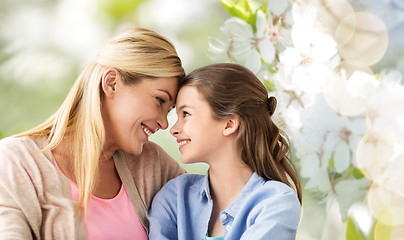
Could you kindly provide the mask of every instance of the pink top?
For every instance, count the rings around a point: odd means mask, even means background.
[[[123,183],[118,194],[113,199],[102,199],[92,195],[90,198],[88,209],[85,219],[85,223],[87,231],[87,240],[130,239],[147,240],[148,238],[145,230],[140,221],[128,196]],[[78,202],[78,188],[76,184],[69,179],[72,199]],[[53,158],[56,168],[61,172],[54,158]]]

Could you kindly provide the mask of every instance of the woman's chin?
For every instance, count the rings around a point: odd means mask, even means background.
[[[134,155],[139,155],[141,154],[143,150],[143,145],[144,145],[142,142],[140,145],[139,143],[137,147],[132,147],[126,150],[124,150],[124,151]]]

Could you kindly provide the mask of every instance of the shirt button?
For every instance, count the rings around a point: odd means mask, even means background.
[[[222,214],[221,217],[224,221],[227,217],[227,215],[226,214]]]
[[[227,231],[229,231],[231,227],[231,225],[226,225],[226,227],[225,227]]]

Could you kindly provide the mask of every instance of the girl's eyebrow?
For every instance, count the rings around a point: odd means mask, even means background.
[[[157,89],[157,90],[164,92],[168,95],[169,99],[169,101],[172,101],[173,99],[172,95],[166,90],[162,89]]]
[[[193,107],[185,104],[183,106],[182,104],[179,108],[178,106],[177,109],[178,111],[183,109],[184,108],[188,107],[191,108]]]

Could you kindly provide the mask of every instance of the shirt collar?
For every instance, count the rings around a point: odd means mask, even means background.
[[[227,212],[234,217],[235,214],[239,208],[239,207],[242,203],[242,199],[245,199],[246,195],[247,195],[252,191],[258,186],[264,185],[266,181],[255,172],[254,172],[247,183],[243,189],[237,197],[225,210]],[[212,200],[210,192],[209,181],[209,170],[208,170],[203,179],[202,186],[200,193],[200,198],[201,202],[205,198],[209,199],[207,200]]]
[[[243,189],[233,202],[224,210],[226,212],[234,218],[234,217],[238,211],[241,207],[242,204],[244,204],[244,200],[249,198],[246,197],[255,189],[255,188],[260,187],[265,184],[266,181],[255,172],[253,174],[248,181]]]
[[[209,179],[209,170],[208,170],[203,179],[202,186],[200,193],[200,199],[201,201],[205,199],[203,198],[208,198],[206,199],[210,200],[212,199],[210,194]]]

